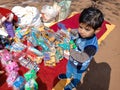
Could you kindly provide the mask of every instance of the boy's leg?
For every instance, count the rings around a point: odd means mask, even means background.
[[[72,90],[73,88],[77,88],[76,87],[80,82],[82,75],[83,72],[81,72],[81,68],[82,67],[78,68],[77,67],[73,69],[73,74],[74,72],[73,77],[73,78],[70,83],[66,86],[65,86],[64,90]]]
[[[69,59],[66,67],[66,73],[64,74],[59,74],[58,78],[61,79],[65,79],[73,77],[72,76],[72,70],[73,72],[72,68],[73,69],[69,61]]]
[[[69,84],[65,86],[64,90],[72,90],[73,88],[77,88],[76,87],[80,82],[82,75],[82,73],[78,73],[80,74],[75,74],[73,77],[73,78]]]

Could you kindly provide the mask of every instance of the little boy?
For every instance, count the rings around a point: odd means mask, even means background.
[[[93,56],[94,56],[98,49],[98,43],[97,38],[95,34],[99,32],[101,26],[104,20],[104,17],[101,11],[98,9],[94,7],[91,7],[84,9],[80,15],[79,20],[79,27],[77,31],[72,31],[72,33],[77,32],[78,35],[75,35],[75,38],[73,33],[73,35],[71,35],[71,40],[73,40],[77,47],[74,49],[70,49],[70,54],[68,62],[66,68],[66,72],[65,74],[61,74],[57,77],[60,79],[63,79],[72,78],[70,83],[64,87],[64,90],[71,90],[77,86],[81,79],[82,75],[83,72],[86,71],[87,68],[90,63],[90,60],[91,62]],[[79,37],[76,37],[77,36]]]

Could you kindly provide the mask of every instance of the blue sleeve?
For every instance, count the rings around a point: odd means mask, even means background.
[[[90,46],[86,46],[84,49],[84,52],[87,53],[87,54],[89,57],[94,56],[97,50],[95,46],[91,45],[88,45]]]

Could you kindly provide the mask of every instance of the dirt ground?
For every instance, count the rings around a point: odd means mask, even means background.
[[[120,69],[119,71],[120,65],[120,60],[119,62],[120,56],[120,45],[119,47],[120,41],[119,42],[120,36],[120,30],[119,32],[120,26],[120,0],[96,0],[94,1],[98,1],[97,5],[100,10],[104,13],[105,19],[111,23],[116,25],[115,29],[110,33],[104,41],[100,44],[98,53],[96,54],[89,67],[89,70],[85,74],[81,83],[77,88],[77,90],[120,90],[120,83],[119,85],[120,77]],[[7,8],[11,8],[14,6],[18,5],[25,6],[30,5],[35,6],[39,9],[41,9],[42,6],[46,4],[52,4],[53,0],[0,0],[0,6],[7,7]],[[76,11],[81,12],[85,7],[89,7],[92,3],[91,4],[91,0],[72,0],[71,9],[70,7],[71,12],[74,11]]]

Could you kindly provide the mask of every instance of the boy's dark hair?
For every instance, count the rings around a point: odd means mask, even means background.
[[[104,20],[104,17],[101,11],[98,9],[94,7],[91,7],[84,9],[81,14],[79,19],[79,23],[84,23],[91,27],[95,30],[100,27],[101,27],[102,24]]]

